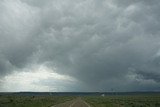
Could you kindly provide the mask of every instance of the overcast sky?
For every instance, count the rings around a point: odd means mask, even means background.
[[[0,91],[79,91],[160,91],[160,11],[160,0],[0,0]]]

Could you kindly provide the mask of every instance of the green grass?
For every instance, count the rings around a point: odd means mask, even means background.
[[[160,107],[160,95],[131,95],[133,96],[125,95],[121,96],[115,95],[111,95],[113,96],[107,96],[103,97],[99,96],[90,96],[82,97],[82,99],[83,99],[91,105],[91,107]],[[50,107],[50,106],[65,102],[66,101],[68,101],[73,99],[76,97],[68,96],[10,96],[12,95],[8,96],[4,95],[5,96],[0,96],[0,107]]]
[[[130,95],[126,96],[128,95],[124,96],[107,96],[103,97],[99,96],[100,97],[96,96],[84,97],[83,99],[87,101],[85,102],[87,102],[93,107],[160,107],[160,95],[141,95],[143,96],[137,95],[128,96]]]
[[[71,97],[65,96],[67,97],[62,96],[64,97],[58,96],[0,96],[0,107],[49,107],[53,105],[61,103],[67,101],[71,100],[75,97]]]

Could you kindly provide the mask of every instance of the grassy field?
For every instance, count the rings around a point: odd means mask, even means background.
[[[82,98],[91,105],[93,106],[91,107],[160,107],[160,95],[131,95],[133,96],[129,95],[131,96],[127,95],[122,95],[124,96],[110,96],[100,97],[102,96],[96,97],[97,96],[93,97],[94,96],[87,97]]]
[[[155,94],[153,95],[109,95],[104,97],[98,96],[88,96],[80,97],[83,99],[93,107],[160,107],[160,95],[155,95]],[[65,96],[19,96],[15,95],[13,96],[1,95],[0,98],[0,107],[49,107],[53,105],[57,104],[74,99],[77,97]]]
[[[75,97],[66,97],[62,96],[64,97],[58,96],[60,97],[56,96],[0,96],[0,107],[49,107],[56,104],[64,102],[70,100],[71,100]]]

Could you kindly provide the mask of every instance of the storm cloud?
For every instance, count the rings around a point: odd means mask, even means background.
[[[41,84],[41,86],[48,86],[51,90],[58,87],[63,87],[60,91],[118,91],[155,91],[160,90],[160,17],[160,0],[125,0],[121,1],[117,0],[67,0],[64,1],[60,0],[2,0],[0,3],[0,81],[0,85],[6,84],[3,81],[7,76],[14,75],[15,71],[20,73],[23,72],[32,72],[32,69],[42,65],[46,68],[58,75],[62,75],[73,79],[72,81],[64,82],[61,80],[55,80],[50,77],[34,82],[34,84]]]

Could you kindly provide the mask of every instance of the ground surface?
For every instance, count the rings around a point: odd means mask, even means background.
[[[71,100],[75,99],[75,97],[69,96],[21,96],[13,95],[8,96],[4,95],[6,96],[0,96],[0,107],[51,107],[52,105],[56,105],[67,101],[71,101]]]
[[[79,97],[78,95],[76,96],[37,96],[13,95],[0,95],[0,107],[160,107],[160,94],[140,94],[136,95],[107,95],[103,97],[101,96],[83,96]]]
[[[160,95],[156,94],[158,95],[117,95],[119,96],[115,95],[102,97],[100,96],[88,96],[82,98],[87,102],[93,107],[160,107]]]
[[[80,98],[76,98],[76,99],[69,101],[67,101],[67,102],[56,105],[52,106],[53,107],[92,107],[90,105]]]

